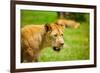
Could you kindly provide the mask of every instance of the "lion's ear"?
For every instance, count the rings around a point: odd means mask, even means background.
[[[46,32],[50,31],[51,29],[51,28],[50,24],[45,24],[45,28]]]

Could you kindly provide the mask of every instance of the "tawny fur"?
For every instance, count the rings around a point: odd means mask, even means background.
[[[62,27],[66,26],[75,28],[79,27],[80,24],[74,21],[70,20],[60,19],[61,20],[57,20],[57,22],[50,24],[48,28],[47,29],[45,25],[33,25],[35,24],[31,25],[28,25],[22,28],[21,31],[21,62],[34,62],[38,61],[38,58],[41,50],[46,47],[50,47],[53,45],[51,44],[55,44],[57,47],[61,47],[59,45],[59,41],[61,44],[63,41],[64,43],[63,38],[61,35],[63,34],[63,30],[64,28]],[[55,40],[52,39],[50,38],[52,34],[53,36],[55,33],[58,35],[58,39],[56,39],[55,42],[51,42]],[[46,31],[49,30],[48,32]],[[51,32],[52,30],[52,33]]]
[[[44,36],[46,31],[45,32],[45,28],[44,25],[32,25],[28,26],[24,26],[26,27],[22,28],[21,33],[21,49],[22,47],[21,51],[22,57],[21,55],[22,59],[22,62],[28,62],[37,61],[38,55],[42,47],[40,47],[42,43],[43,39]]]
[[[75,29],[79,27],[80,25],[80,23],[73,20],[70,20],[66,19],[68,20],[64,19],[59,19],[55,22],[59,25],[61,25],[67,27],[75,28]]]

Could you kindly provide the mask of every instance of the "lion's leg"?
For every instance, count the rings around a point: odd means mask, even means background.
[[[39,53],[38,49],[27,48],[27,49],[23,51],[22,56],[23,63],[24,62],[38,62]]]
[[[38,62],[39,56],[39,52],[37,52],[34,56],[34,60],[33,58],[34,62]]]
[[[28,49],[23,49],[25,50],[21,51],[21,62],[32,62],[34,54],[32,49],[30,48],[26,48]]]

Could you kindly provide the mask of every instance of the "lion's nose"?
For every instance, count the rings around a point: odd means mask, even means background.
[[[63,43],[59,44],[62,46],[65,44]]]

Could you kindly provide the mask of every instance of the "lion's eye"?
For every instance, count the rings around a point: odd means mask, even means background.
[[[63,34],[60,35],[63,36]]]
[[[56,37],[57,37],[57,34],[53,35]]]

